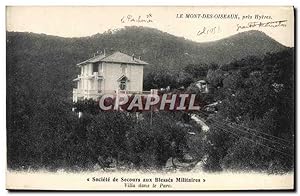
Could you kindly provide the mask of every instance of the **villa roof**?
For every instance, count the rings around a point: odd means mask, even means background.
[[[95,56],[89,59],[77,64],[78,65],[84,65],[85,64],[98,62],[102,59],[106,57],[105,56],[104,54],[100,54],[100,55]]]
[[[121,63],[132,64],[141,65],[145,65],[149,64],[139,59],[117,51],[112,54],[108,56],[106,56],[103,54],[101,54],[87,60],[77,64],[78,65],[82,65],[90,63],[101,62]]]

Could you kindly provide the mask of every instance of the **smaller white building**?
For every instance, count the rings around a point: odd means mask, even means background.
[[[206,81],[204,80],[200,80],[196,82],[196,86],[199,88],[200,92],[204,93],[208,93],[209,92],[208,87],[208,85]]]
[[[142,61],[140,57],[136,58],[134,55],[130,56],[126,54],[119,52],[115,52],[110,55],[106,55],[104,51],[104,54],[100,54],[80,63],[76,64],[81,68],[81,72],[76,79],[72,80],[77,83],[77,88],[73,88],[73,101],[76,102],[83,99],[89,99],[91,98],[95,100],[99,98],[102,94],[109,93],[119,93],[119,92],[131,94],[134,93],[141,93],[143,90],[143,67],[149,63]]]

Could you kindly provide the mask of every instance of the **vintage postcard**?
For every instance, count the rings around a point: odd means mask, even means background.
[[[11,190],[79,190],[170,191],[275,190],[295,191],[295,99],[294,30],[294,7],[242,6],[203,7],[191,6],[27,6],[6,6],[6,44],[7,156],[6,189]]]

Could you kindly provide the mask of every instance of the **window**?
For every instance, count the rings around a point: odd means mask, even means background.
[[[126,70],[127,66],[126,64],[121,64],[122,74],[126,74]]]
[[[126,90],[126,82],[127,84],[126,79],[122,79],[120,82],[120,87],[119,85],[120,89],[121,90]]]
[[[93,66],[93,72],[98,72],[99,63],[94,63]]]
[[[87,66],[85,64],[83,67],[83,74],[86,75],[87,75]]]
[[[101,62],[99,64],[99,72],[103,72],[103,66]]]
[[[102,84],[100,79],[99,81],[98,79],[98,84],[97,89],[100,94],[102,88],[101,85]]]

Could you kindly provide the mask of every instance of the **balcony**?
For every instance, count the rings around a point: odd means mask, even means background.
[[[78,81],[82,79],[94,79],[99,80],[103,79],[103,72],[93,72],[92,75],[86,75],[82,74],[77,76],[78,77],[73,80],[74,81]]]
[[[100,91],[102,90],[91,90],[79,89],[75,89],[74,87],[73,92],[73,101],[76,102],[80,99],[96,99],[102,94],[104,94]]]
[[[94,90],[76,89],[74,87],[73,92],[73,101],[76,102],[79,100],[86,99],[93,99],[95,100],[104,94],[118,95],[123,94],[130,96],[135,94],[136,95],[142,95],[146,96],[152,94],[157,94],[157,90],[147,91],[136,91],[118,90]]]
[[[151,94],[151,91],[133,91],[123,90],[119,90],[115,93],[124,94],[131,95],[135,94],[142,95],[147,95]]]
[[[103,72],[93,72],[93,77],[98,80],[101,79],[103,79]]]

